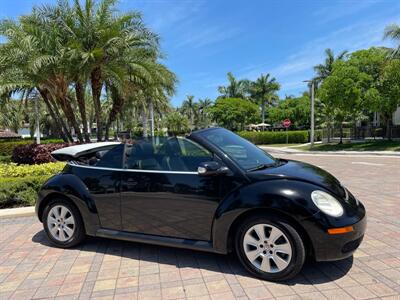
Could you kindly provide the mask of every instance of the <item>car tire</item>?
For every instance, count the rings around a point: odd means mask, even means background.
[[[82,219],[79,210],[72,204],[70,202],[63,199],[53,199],[45,207],[42,217],[44,229],[51,242],[56,246],[62,248],[68,248],[76,246],[84,240],[85,236],[85,231]]]
[[[288,221],[272,216],[253,216],[242,223],[238,228],[235,240],[235,249],[240,262],[250,273],[259,278],[270,281],[284,281],[292,278],[300,272],[304,263],[306,255],[304,244],[300,236],[294,227]]]

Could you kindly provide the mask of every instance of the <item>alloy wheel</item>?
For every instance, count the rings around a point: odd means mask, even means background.
[[[48,214],[47,223],[49,231],[53,238],[61,242],[64,242],[70,239],[73,235],[75,231],[75,221],[74,217],[71,212],[68,208],[62,205],[57,205],[52,207]]]
[[[264,272],[271,273],[275,273],[280,272],[286,269],[290,263],[292,256],[292,247],[286,235],[278,228],[269,224],[256,224],[247,230],[243,239],[243,248],[246,256],[253,266]]]

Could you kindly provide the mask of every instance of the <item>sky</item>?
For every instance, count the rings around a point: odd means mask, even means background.
[[[164,62],[177,76],[179,81],[176,94],[172,99],[172,104],[178,107],[188,94],[197,97],[214,99],[218,96],[217,87],[227,84],[226,73],[231,72],[239,79],[243,78],[254,80],[261,74],[270,73],[281,85],[280,96],[291,95],[297,96],[307,89],[306,84],[302,81],[314,77],[313,66],[323,61],[325,48],[331,48],[336,53],[346,50],[351,51],[377,46],[393,46],[392,42],[383,39],[383,32],[386,25],[393,23],[400,24],[400,0],[226,0],[120,0],[118,6],[119,10],[136,10],[141,12],[145,23],[160,36],[162,51],[165,55]],[[20,15],[29,13],[34,5],[53,3],[56,0],[0,0],[0,18],[16,18]]]

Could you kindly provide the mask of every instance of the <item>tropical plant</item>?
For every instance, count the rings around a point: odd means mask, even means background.
[[[189,128],[189,122],[188,118],[184,115],[181,114],[177,111],[173,111],[167,115],[165,122],[166,127],[167,126],[169,134],[174,135],[187,133],[190,129]]]
[[[258,106],[250,101],[246,99],[234,98],[220,98],[215,101],[214,106],[210,108],[210,112],[214,120],[219,124],[231,130],[243,130],[246,124],[252,123],[258,120]]]
[[[271,106],[274,100],[278,98],[276,93],[280,88],[279,84],[274,77],[270,78],[270,74],[262,75],[255,81],[250,83],[249,88],[250,94],[250,98],[257,102],[261,107],[261,115],[262,123],[265,123],[265,105]]]
[[[384,38],[388,38],[392,39],[395,44],[396,42],[396,44],[395,48],[390,50],[390,54],[389,57],[391,58],[395,58],[399,59],[400,57],[400,26],[396,24],[391,24],[385,28],[384,34]]]
[[[78,0],[74,0],[73,11],[77,19],[72,22],[64,22],[73,37],[70,43],[70,48],[67,52],[79,68],[82,80],[89,79],[94,105],[97,129],[97,139],[101,140],[103,136],[103,124],[107,130],[122,108],[124,97],[120,97],[127,82],[141,83],[149,78],[148,64],[155,62],[159,54],[158,49],[158,37],[146,28],[142,21],[140,14],[136,12],[129,12],[121,14],[115,14],[115,8],[116,0],[103,0],[97,5],[93,0],[86,0],[84,7]],[[104,86],[112,87],[114,96],[120,95],[112,100],[116,102],[112,110],[108,121],[104,124],[101,114],[101,92]]]
[[[362,72],[357,68],[344,61],[336,61],[333,66],[332,73],[323,82],[318,94],[322,102],[334,109],[335,120],[340,124],[340,143],[342,143],[343,133],[343,123],[346,119],[350,119],[354,122],[356,122],[364,104],[365,97],[369,94],[372,81],[372,76]]]
[[[198,111],[197,116],[196,127],[201,128],[206,128],[211,125],[212,120],[211,119],[210,108],[212,107],[213,103],[209,98],[204,98],[206,99],[199,99],[198,104]]]
[[[319,84],[332,73],[333,69],[333,66],[336,61],[340,61],[345,59],[348,52],[347,50],[343,51],[340,53],[335,57],[333,50],[329,48],[328,47],[325,51],[325,59],[324,63],[314,66],[314,69],[316,73],[316,77],[314,79],[318,86],[318,84]]]
[[[181,112],[187,116],[190,121],[191,126],[193,127],[195,122],[195,117],[197,116],[198,110],[198,106],[195,100],[193,95],[187,95],[181,106]]]
[[[225,86],[220,86],[218,87],[218,91],[221,95],[220,94],[220,98],[246,98],[246,94],[248,89],[249,80],[237,80],[231,72],[227,72],[227,78],[229,83]]]
[[[22,90],[39,91],[48,108],[49,113],[62,130],[68,140],[72,140],[69,130],[62,117],[64,115],[68,123],[76,132],[80,141],[89,141],[88,129],[92,115],[87,109],[87,89],[90,89],[97,129],[97,140],[103,139],[103,129],[106,129],[107,139],[110,126],[115,121],[125,105],[127,86],[137,94],[142,90],[145,100],[153,104],[145,107],[154,105],[158,94],[164,99],[172,94],[176,80],[175,75],[156,61],[161,57],[157,36],[146,28],[142,21],[140,14],[136,12],[116,13],[114,0],[103,0],[99,2],[88,0],[83,4],[79,1],[75,0],[72,6],[65,0],[61,0],[54,6],[45,6],[34,8],[31,14],[20,18],[19,22],[4,20],[0,26],[0,34],[6,36],[6,43],[1,45],[0,52],[2,59],[0,63],[0,92],[14,92]],[[109,115],[103,116],[101,98],[104,90],[110,91]],[[84,137],[80,134],[80,125],[82,125]]]
[[[270,108],[269,113],[269,120],[273,123],[277,124],[281,124],[284,119],[290,119],[295,127],[310,127],[310,103],[309,96],[310,95],[306,94],[302,96],[295,98],[289,98],[281,101],[274,107]]]

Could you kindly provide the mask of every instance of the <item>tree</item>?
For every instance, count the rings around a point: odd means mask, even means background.
[[[173,111],[167,116],[165,124],[167,127],[170,134],[174,135],[187,133],[189,130],[189,121],[187,117],[181,114],[177,111]]]
[[[348,52],[347,51],[343,51],[338,55],[335,57],[333,50],[329,48],[328,47],[325,51],[325,53],[326,57],[324,63],[314,66],[314,69],[316,73],[316,77],[313,79],[317,82],[317,86],[319,84],[332,73],[334,63],[337,61],[340,61],[345,59]]]
[[[269,118],[271,122],[281,124],[282,121],[287,118],[291,120],[294,126],[299,127],[310,127],[310,102],[309,97],[307,94],[297,98],[288,98],[279,102],[277,106],[270,108],[269,113]]]
[[[68,0],[59,0],[56,5],[35,7],[31,14],[20,18],[19,22],[5,20],[0,25],[0,34],[6,36],[6,42],[0,46],[0,93],[5,93],[37,90],[41,95],[50,114],[64,135],[66,140],[73,140],[66,122],[75,130],[79,140],[84,141],[79,128],[82,123],[85,141],[89,141],[88,124],[93,122],[92,111],[88,112],[86,104],[87,90],[91,89],[91,101],[94,107],[94,114],[97,125],[97,140],[103,139],[103,126],[106,130],[106,139],[110,127],[124,108],[126,101],[126,91],[128,90],[145,102],[142,107],[154,107],[172,95],[176,81],[175,75],[157,61],[161,56],[159,49],[158,37],[145,27],[138,12],[117,13],[115,9],[116,0],[104,0],[97,2],[90,0],[85,0],[84,4],[76,0],[71,7]],[[106,93],[110,101],[108,116],[102,113],[102,99]],[[150,109],[151,115],[155,111]]]
[[[220,98],[215,101],[214,106],[210,108],[210,113],[212,114],[213,118],[218,124],[227,128],[231,130],[243,130],[245,125],[251,123],[255,122],[258,118],[258,106],[250,101],[245,99],[235,98]]]
[[[204,99],[199,99],[198,104],[198,109],[196,125],[197,128],[206,128],[211,125],[211,119],[210,108],[212,107],[213,103],[210,99],[206,98]]]
[[[183,101],[181,108],[182,113],[186,115],[190,121],[191,126],[193,127],[195,122],[195,117],[197,113],[197,108],[198,110],[197,104],[194,99],[194,96],[192,95],[187,95],[186,98],[187,99]]]
[[[6,37],[6,42],[0,45],[0,88],[0,94],[10,94],[16,92],[26,92],[28,97],[30,93],[39,92],[46,106],[56,125],[58,133],[59,131],[63,139],[72,141],[72,137],[69,130],[59,111],[60,107],[70,123],[74,128],[78,128],[73,112],[65,98],[60,99],[60,96],[65,96],[67,90],[63,76],[59,76],[62,69],[55,67],[59,64],[63,66],[64,64],[60,62],[62,58],[52,54],[58,53],[60,42],[60,35],[58,30],[49,26],[40,27],[36,24],[40,21],[37,10],[34,10],[31,16],[20,17],[20,22],[16,22],[11,20],[3,20],[0,24],[0,34]]]
[[[369,91],[372,80],[371,76],[365,73],[359,71],[359,69],[346,62],[340,61],[336,61],[333,66],[331,75],[325,78],[318,93],[318,95],[323,103],[327,106],[332,107],[332,111],[335,116],[335,120],[340,124],[340,143],[342,143],[343,135],[343,123],[346,119],[350,118],[354,120],[354,117],[358,115],[363,105],[363,101]]]
[[[390,126],[392,122],[392,118],[393,114],[400,105],[400,59],[393,59],[384,66],[382,70],[381,75],[374,88],[368,91],[367,98],[368,107],[369,107],[371,111],[379,111],[383,116],[386,121],[386,136],[390,141],[391,137]]]
[[[384,38],[389,38],[391,39],[397,44],[394,49],[391,50],[390,53],[389,57],[391,58],[395,58],[399,59],[400,57],[400,26],[396,24],[393,24],[386,27],[384,33]]]
[[[76,22],[72,23],[68,28],[73,36],[68,53],[72,59],[76,61],[81,71],[90,81],[96,118],[97,128],[97,139],[102,140],[103,121],[101,117],[101,107],[100,98],[103,87],[107,84],[111,84],[117,89],[121,87],[127,76],[133,76],[143,70],[143,66],[134,57],[140,54],[139,58],[147,57],[151,57],[155,60],[158,55],[158,37],[147,29],[142,22],[140,14],[136,12],[130,12],[122,14],[115,14],[115,7],[116,0],[103,0],[97,6],[93,0],[86,0],[83,8],[79,1],[75,0],[73,10],[76,17]],[[118,104],[117,107],[123,107]]]
[[[218,88],[218,92],[222,95],[219,97],[224,98],[246,98],[246,93],[248,89],[249,81],[247,80],[237,80],[230,71],[229,73],[228,71],[227,76],[229,84],[226,86],[219,86]]]
[[[270,74],[262,75],[255,81],[250,83],[249,87],[251,98],[261,106],[261,115],[262,123],[265,123],[265,107],[267,103],[269,107],[271,104],[272,106],[273,100],[277,98],[276,92],[281,88],[279,84],[274,77],[270,78]]]

